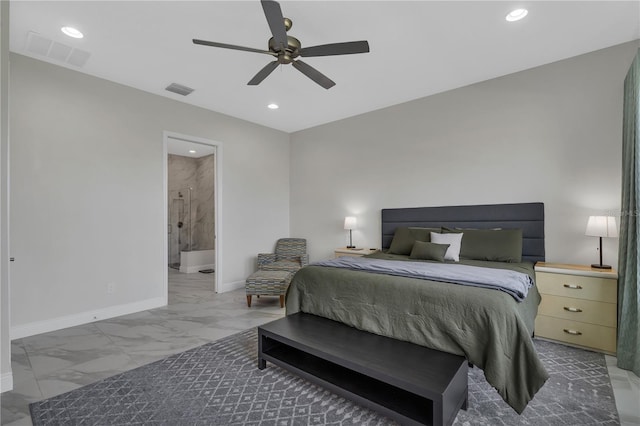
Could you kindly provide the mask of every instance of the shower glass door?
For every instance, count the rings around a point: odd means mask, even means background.
[[[181,251],[189,251],[191,248],[191,216],[190,211],[191,191],[190,187],[185,189],[169,191],[169,222],[168,226],[169,240],[169,266],[175,269],[179,269],[180,265],[180,255]]]

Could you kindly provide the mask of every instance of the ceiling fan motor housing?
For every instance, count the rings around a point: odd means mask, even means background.
[[[273,52],[278,55],[278,59],[279,63],[284,64],[288,64],[292,62],[295,58],[299,56],[299,51],[301,47],[301,44],[299,40],[291,36],[287,36],[287,45],[283,51],[280,46],[278,46],[273,37],[269,39],[269,50]]]

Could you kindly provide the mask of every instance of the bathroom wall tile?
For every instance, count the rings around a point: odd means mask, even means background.
[[[214,218],[214,198],[215,160],[214,155],[209,155],[198,159],[197,165],[196,202],[196,208],[194,220],[194,235],[197,235],[197,249],[201,250],[214,249],[215,245],[214,238],[214,231],[215,227]]]
[[[182,221],[189,236],[184,237],[179,250],[205,250],[214,248],[214,197],[215,159],[213,155],[197,158],[187,157],[169,154],[168,159],[168,175],[169,203],[170,219],[173,200],[177,197],[177,191],[185,192],[182,198],[189,201],[185,207],[185,216]],[[179,263],[177,251],[173,250],[170,256],[170,263]],[[173,248],[177,243],[177,234],[172,232],[170,239]],[[185,190],[190,194],[188,198]]]

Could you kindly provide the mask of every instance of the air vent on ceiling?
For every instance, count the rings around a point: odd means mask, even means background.
[[[184,96],[188,95],[194,91],[195,90],[191,88],[186,86],[175,83],[171,83],[170,85],[165,88],[165,90]]]
[[[54,61],[60,62],[72,65],[79,68],[85,65],[91,54],[89,52],[60,43],[36,33],[29,31],[27,38],[26,51],[33,54],[46,57]]]

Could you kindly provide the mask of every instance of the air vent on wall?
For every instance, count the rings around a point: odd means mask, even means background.
[[[46,57],[52,60],[72,65],[79,68],[85,65],[91,54],[89,52],[66,45],[52,40],[39,34],[29,31],[27,38],[26,51],[33,54]]]
[[[195,90],[186,86],[175,83],[171,83],[170,85],[165,88],[165,90],[184,96],[188,95],[194,91]]]

